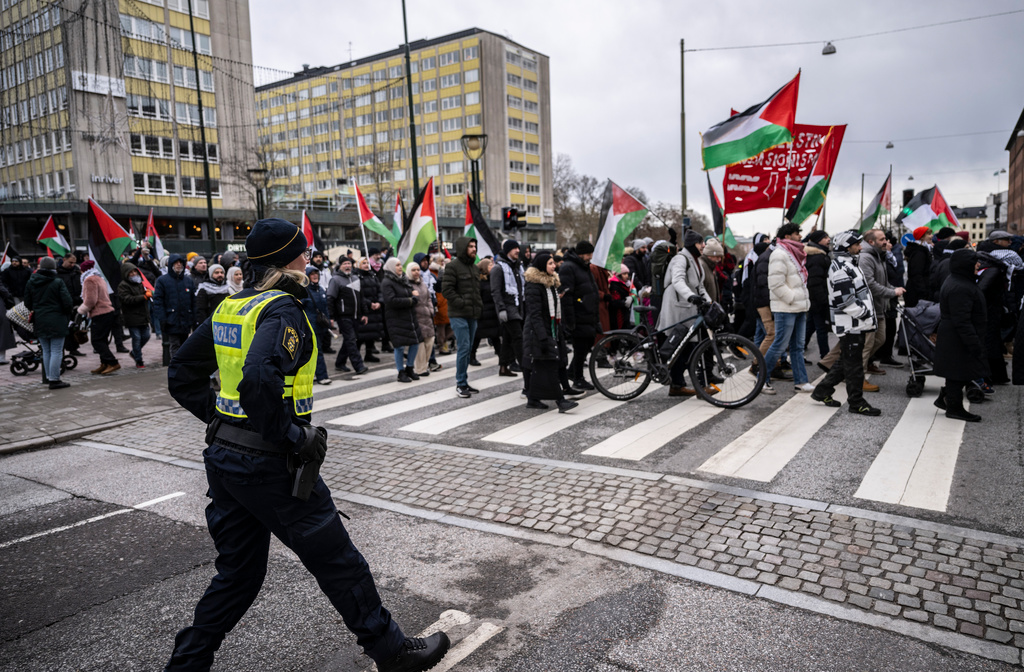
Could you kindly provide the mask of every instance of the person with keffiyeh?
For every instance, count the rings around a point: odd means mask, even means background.
[[[796,392],[811,392],[814,388],[809,382],[804,359],[804,349],[807,313],[811,307],[807,283],[806,254],[798,225],[789,223],[781,226],[777,233],[777,246],[769,258],[768,283],[770,298],[770,305],[775,327],[775,338],[765,356],[767,370],[772,371],[785,351],[789,351]],[[775,394],[774,388],[767,381],[762,391],[768,394]]]

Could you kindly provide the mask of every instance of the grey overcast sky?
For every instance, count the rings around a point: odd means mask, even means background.
[[[925,189],[936,182],[953,205],[983,205],[987,195],[1007,184],[992,174],[1009,164],[1005,146],[1024,105],[1024,13],[854,40],[845,37],[1023,9],[1020,0],[860,0],[853,2],[806,0],[708,2],[704,0],[520,0],[515,3],[461,0],[407,0],[410,39],[432,38],[475,26],[505,36],[550,57],[553,152],[570,154],[578,171],[643,189],[651,201],[680,202],[680,38],[691,48],[817,41],[805,46],[688,53],[686,57],[687,173],[689,206],[707,214],[710,205],[700,162],[700,132],[725,118],[731,108],[742,109],[761,101],[803,68],[797,122],[816,124],[848,124],[827,205],[828,230],[850,227],[859,216],[862,173],[866,173],[865,202],[879,189],[892,163],[894,202],[903,188]],[[359,59],[402,44],[401,0],[250,0],[254,63],[263,66],[297,71],[303,64],[334,65],[352,58]],[[729,220],[737,236],[778,227],[780,209],[733,215]],[[1001,132],[933,140],[906,139],[983,132]],[[838,53],[825,57],[820,52],[826,40],[834,41]],[[723,169],[712,171],[712,181],[720,193]]]

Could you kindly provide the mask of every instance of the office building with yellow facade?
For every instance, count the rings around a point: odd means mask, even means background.
[[[58,3],[35,0],[0,0],[0,193],[1,237],[27,256],[46,252],[34,240],[50,214],[73,246],[82,247],[86,237],[86,201],[91,196],[126,227],[130,222],[141,235],[151,207],[161,236],[169,249],[222,250],[227,242],[245,238],[255,205],[255,191],[246,168],[255,167],[256,131],[248,0],[192,0],[191,22],[188,0],[68,0]],[[216,224],[208,228],[207,191],[209,185]],[[202,143],[197,80],[201,95],[206,142]]]
[[[525,226],[517,235],[541,248],[554,248],[549,77],[549,58],[499,35],[475,28],[444,36],[410,43],[412,100],[420,189],[432,177],[443,240],[449,243],[457,236],[464,218],[466,194],[472,190],[472,165],[463,143],[464,136],[486,135],[487,145],[478,161],[482,210],[492,222],[499,222],[501,207],[520,208]],[[354,184],[359,186],[371,208],[385,221],[390,221],[397,192],[408,208],[415,199],[405,52],[404,47],[330,67],[305,68],[292,77],[256,87],[260,165],[265,170],[270,208],[306,207],[337,211],[355,208]],[[350,225],[341,231],[322,230],[326,241],[357,241],[361,233]]]

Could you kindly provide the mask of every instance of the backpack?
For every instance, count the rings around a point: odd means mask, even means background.
[[[650,261],[652,296],[661,297],[664,292],[664,280],[667,267],[672,258],[677,254],[678,248],[673,244],[666,241],[658,241],[653,247],[650,254]]]

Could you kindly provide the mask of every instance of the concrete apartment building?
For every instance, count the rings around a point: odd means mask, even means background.
[[[433,177],[442,240],[450,244],[462,229],[466,194],[472,190],[471,166],[460,141],[464,134],[487,135],[487,147],[479,162],[481,200],[485,215],[497,225],[502,207],[515,206],[524,211],[527,224],[518,237],[542,248],[554,249],[549,73],[549,58],[495,33],[474,28],[441,37],[411,42],[411,74],[420,189]],[[396,192],[400,192],[407,209],[414,202],[405,48],[400,48],[329,67],[306,68],[286,79],[256,88],[261,166],[266,172],[270,208],[318,207],[326,212],[309,214],[318,223],[332,219],[328,212],[355,208],[354,184],[358,184],[370,207],[385,221],[391,221]],[[345,226],[320,228],[326,242],[359,242],[360,233],[347,216],[337,221]]]
[[[1015,125],[1005,149],[1010,153],[1004,218],[1008,225],[1009,232],[1018,235],[1024,234],[1024,110]]]
[[[11,242],[21,254],[39,254],[44,250],[33,241],[50,214],[73,246],[85,245],[87,198],[91,196],[126,227],[130,221],[141,234],[150,208],[168,250],[222,250],[227,242],[245,238],[256,200],[245,167],[254,165],[256,132],[248,0],[192,0],[206,143],[201,142],[188,0],[68,0],[59,4],[34,0],[0,0],[0,216],[0,238]],[[208,231],[203,154],[207,154],[216,226]]]

